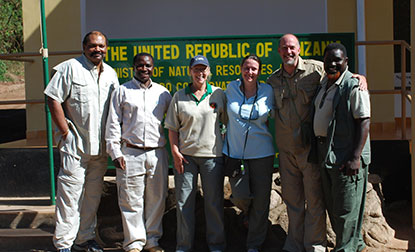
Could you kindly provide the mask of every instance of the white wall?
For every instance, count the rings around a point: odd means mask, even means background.
[[[151,0],[147,1],[137,0],[123,0],[119,1],[109,0],[81,0],[81,9],[86,8],[80,12],[85,14],[82,31],[99,30],[103,32],[110,38],[142,38],[204,36],[281,34],[286,33],[318,33],[327,32],[326,0],[212,0],[203,1],[199,0]]]

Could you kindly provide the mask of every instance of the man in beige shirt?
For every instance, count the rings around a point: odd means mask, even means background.
[[[326,219],[322,193],[319,169],[307,161],[310,147],[307,136],[303,135],[305,126],[311,126],[311,102],[319,85],[324,72],[323,63],[315,60],[303,59],[299,56],[300,52],[300,45],[297,37],[291,34],[286,34],[280,39],[278,51],[283,62],[282,67],[274,72],[267,81],[274,89],[276,107],[275,124],[275,133],[276,141],[279,151],[280,170],[283,198],[286,205],[289,219],[288,233],[283,250],[292,252],[305,251],[325,251],[326,243]]]
[[[107,150],[117,168],[117,184],[120,208],[123,222],[124,240],[124,250],[131,252],[139,252],[144,248],[150,252],[164,252],[158,242],[162,235],[162,219],[165,207],[165,200],[167,196],[168,156],[164,147],[166,143],[162,122],[171,100],[171,95],[165,87],[151,80],[154,67],[154,61],[152,55],[145,53],[139,53],[134,58],[134,78],[130,81],[125,83],[113,92],[108,118],[106,132]]]

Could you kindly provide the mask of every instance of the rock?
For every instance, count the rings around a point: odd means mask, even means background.
[[[380,184],[382,181],[382,177],[381,179],[380,175],[376,174],[368,174],[368,182],[372,184]]]
[[[272,190],[273,190],[277,191],[281,196],[282,194],[282,190],[281,186],[280,175],[278,171],[277,173],[273,173],[273,177],[272,179],[273,181],[272,186]]]
[[[373,185],[368,183],[363,226],[362,230],[365,243],[368,245],[369,251],[382,251],[394,236],[394,231],[387,223],[383,215],[382,207],[383,205],[383,197],[381,191],[381,185],[377,183]],[[119,211],[115,181],[106,181],[103,196],[98,214],[98,235],[103,244],[110,247],[121,247],[123,238],[121,220]],[[285,240],[288,229],[288,218],[286,206],[283,202],[281,195],[281,186],[273,183],[271,192],[269,218],[270,221],[268,234],[261,251],[281,251]],[[225,177],[224,188],[225,207],[224,211],[225,219],[225,227],[227,238],[227,251],[234,252],[244,251],[247,233],[246,227],[243,223],[243,217],[241,212],[237,207],[233,206],[229,199],[231,192],[229,181]],[[175,250],[176,217],[174,181],[173,176],[169,176],[169,185],[168,196],[166,200],[166,210],[163,220],[163,224],[164,234],[160,242],[167,252]],[[196,197],[196,204],[195,217],[196,221],[195,236],[195,251],[209,251],[206,241],[206,229],[204,210],[203,194],[202,190],[198,190]],[[335,235],[331,227],[329,219],[327,217],[327,238],[329,247],[334,247],[335,241]],[[279,174],[277,173],[272,176],[274,180],[278,178]]]
[[[377,248],[384,248],[390,241],[394,239],[395,232],[388,224],[385,219],[383,213],[382,209],[383,203],[383,196],[378,192],[380,192],[374,189],[379,187],[376,183],[374,187],[371,183],[368,183],[366,192],[366,196],[364,216],[362,231],[364,241],[368,247]],[[335,235],[331,227],[329,219],[327,219],[327,238],[329,247],[334,247],[335,241]]]
[[[231,187],[229,182],[229,178],[227,177],[225,177],[224,184],[224,198],[225,200],[229,200],[230,197],[232,192],[231,191]]]
[[[270,210],[271,210],[278,207],[279,206],[283,204],[283,202],[282,198],[278,193],[277,191],[273,190],[271,190],[270,205]]]
[[[332,228],[328,214],[326,216],[327,230],[326,228],[327,245],[327,246],[331,248],[334,248],[336,239],[336,236]]]
[[[394,240],[395,231],[389,226],[384,217],[382,209],[382,205],[383,198],[381,199],[378,194],[374,189],[371,183],[368,183],[365,206],[364,219],[362,230],[364,240],[367,246],[376,248],[383,247],[389,243],[393,238]]]

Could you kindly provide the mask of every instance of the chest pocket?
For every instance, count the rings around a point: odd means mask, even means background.
[[[75,78],[74,78],[72,83],[71,92],[71,98],[81,103],[88,102],[89,98],[89,94],[88,87],[87,83],[83,80],[82,80]]]
[[[290,94],[289,96],[290,91],[284,81],[283,81],[277,85],[276,86],[273,90],[274,92],[275,101],[277,109],[282,109],[283,107],[283,103],[284,99],[286,99],[290,98]]]
[[[298,87],[298,91],[301,93],[302,99],[303,104],[308,104],[313,98],[316,92],[316,91],[320,84],[320,77],[319,73],[315,72],[314,72],[307,75],[304,75],[304,74],[300,76],[301,80],[301,82]]]

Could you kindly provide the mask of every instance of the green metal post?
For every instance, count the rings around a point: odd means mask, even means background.
[[[50,180],[51,187],[50,194],[50,201],[51,205],[56,205],[55,194],[55,189],[54,166],[53,152],[52,133],[52,123],[51,116],[48,105],[47,101],[47,97],[45,95],[45,106],[46,118],[47,138],[48,152],[49,158]],[[44,77],[44,86],[46,87],[49,82],[49,73],[48,66],[49,68],[48,59],[47,39],[46,24],[45,11],[44,0],[40,0],[41,16],[41,24],[42,48],[43,69]]]

